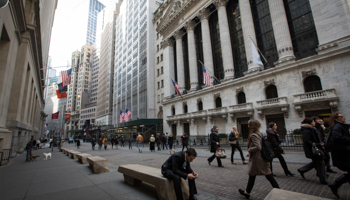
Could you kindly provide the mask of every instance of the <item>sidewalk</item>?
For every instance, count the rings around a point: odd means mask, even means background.
[[[110,172],[98,174],[93,174],[87,164],[83,165],[58,151],[57,147],[54,147],[52,160],[43,161],[43,152],[51,152],[51,149],[42,149],[33,151],[34,155],[39,154],[37,161],[31,162],[25,162],[25,153],[10,159],[10,163],[4,166],[0,167],[0,199],[63,199],[67,200],[86,199],[157,199],[156,191],[154,187],[145,183],[140,186],[130,186],[124,183],[123,175],[116,171],[119,165],[128,164],[140,164],[148,166],[160,168],[162,164],[169,156],[169,151],[162,151],[150,152],[148,147],[142,148],[143,153],[138,153],[138,148],[134,145],[132,150],[128,150],[128,146],[117,149],[112,149],[109,145],[107,150],[98,150],[92,151],[90,143],[82,143],[81,149],[77,149],[73,144],[66,144],[62,145],[67,148],[82,152],[100,156],[108,159]],[[196,181],[198,192],[197,198],[201,200],[208,199],[243,199],[237,192],[238,188],[244,189],[247,183],[248,178],[247,171],[247,165],[243,165],[239,160],[236,160],[237,165],[231,165],[229,159],[224,159],[223,164],[226,168],[218,168],[215,161],[209,166],[206,160],[211,154],[207,148],[196,148],[198,156],[191,165],[194,170],[200,175]],[[285,157],[289,167],[292,172],[296,173],[296,177],[286,177],[278,161],[273,163],[277,181],[282,189],[318,196],[329,198],[335,198],[327,186],[321,185],[315,177],[315,172],[311,171],[306,174],[306,180],[302,179],[297,173],[296,169],[309,161],[304,159],[304,153],[296,151],[292,152],[287,151]],[[263,176],[259,176],[256,181],[251,198],[255,200],[264,198],[272,188]],[[344,184],[339,190],[340,195],[345,199],[350,199],[350,192],[348,184]],[[339,174],[330,174],[330,181],[334,181],[335,178],[339,176],[341,172],[334,168]],[[227,149],[226,152],[229,156],[231,150]],[[239,159],[237,151],[234,158]],[[177,151],[182,150],[177,147]]]

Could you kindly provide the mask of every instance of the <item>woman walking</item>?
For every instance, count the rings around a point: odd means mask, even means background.
[[[77,138],[76,143],[77,149],[81,148],[80,147],[80,140],[81,139]]]
[[[234,127],[233,125],[232,130],[229,136],[229,142],[232,148],[231,155],[231,164],[237,164],[234,161],[234,154],[236,147],[240,154],[243,164],[248,164],[248,162],[246,162],[241,148],[238,141],[239,134],[235,125]]]
[[[118,136],[119,135],[115,136],[114,143],[116,147],[116,149],[118,149],[119,139],[118,140]]]
[[[312,162],[298,169],[298,171],[303,178],[305,179],[304,174],[309,171],[315,168],[316,168],[317,172],[317,177],[318,175],[321,184],[327,184],[328,182],[326,175],[324,158],[322,158],[314,157],[312,151],[313,145],[317,145],[316,146],[321,149],[324,148],[324,143],[319,141],[320,140],[314,128],[315,126],[315,122],[312,118],[307,118],[303,120],[301,127],[303,142],[303,147],[306,158],[312,159]]]
[[[277,124],[274,122],[270,122],[268,125],[268,129],[266,130],[267,136],[267,140],[269,143],[271,147],[274,152],[274,155],[278,158],[286,176],[295,176],[295,174],[291,173],[288,168],[283,156],[280,154],[285,154],[284,150],[280,147],[280,143],[281,143],[279,136],[277,132]],[[271,167],[271,171],[274,176],[273,172],[272,162],[272,160],[270,163]]]
[[[183,133],[185,134],[181,137],[182,139],[182,151],[184,151],[184,148],[185,146],[187,151],[188,147],[188,143],[189,139],[186,133]]]
[[[155,151],[155,138],[153,134],[152,134],[150,138],[150,149],[151,153],[153,151]]]
[[[213,128],[211,130],[210,139],[211,143],[211,147],[210,151],[215,154],[212,155],[212,156],[207,159],[209,165],[211,165],[211,163],[215,158],[217,159],[218,167],[223,167],[221,161],[221,159],[215,156],[216,151],[220,146],[220,144],[218,132],[218,128],[217,126],[213,126]]]
[[[266,179],[269,181],[273,188],[279,188],[279,186],[277,182],[274,178],[271,172],[270,165],[270,163],[262,158],[261,154],[262,146],[262,134],[258,131],[261,126],[260,122],[256,120],[249,120],[248,125],[249,130],[248,141],[248,152],[247,157],[249,157],[249,164],[248,162],[249,171],[248,169],[249,178],[246,190],[238,189],[239,193],[244,196],[248,199],[250,198],[250,194],[254,185],[255,181],[257,175],[265,175]]]
[[[156,140],[158,151],[162,150],[161,149],[160,147],[161,141],[160,133],[157,133]]]
[[[339,198],[338,190],[341,185],[345,183],[350,183],[350,156],[349,158],[350,152],[350,135],[349,128],[350,128],[349,124],[345,124],[345,117],[340,113],[335,113],[330,116],[330,130],[329,135],[327,139],[331,143],[330,147],[333,164],[334,166],[343,171],[346,172],[335,180],[335,182],[328,184],[332,191],[335,196]]]
[[[108,141],[107,137],[103,139],[104,149],[107,150],[108,142]]]
[[[111,140],[111,144],[112,148],[112,150],[115,142],[115,140],[113,136],[112,136]]]
[[[92,150],[96,149],[95,148],[96,143],[96,139],[94,137],[91,141],[92,146]]]
[[[99,150],[103,149],[102,148],[102,144],[103,144],[102,138],[99,138],[98,140]]]
[[[168,142],[170,154],[171,155],[172,150],[175,154],[175,150],[171,147],[173,147],[173,135],[174,134],[170,133],[168,138]]]

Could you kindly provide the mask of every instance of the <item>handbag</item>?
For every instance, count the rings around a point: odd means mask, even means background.
[[[216,150],[215,157],[220,158],[226,158],[227,157],[224,149],[220,148],[219,148]]]
[[[324,153],[322,149],[321,151],[321,149],[317,147],[315,143],[312,143],[312,150],[313,158],[322,160],[323,158],[324,160]]]
[[[237,142],[237,138],[236,140],[230,141],[229,140],[229,144],[236,144]]]

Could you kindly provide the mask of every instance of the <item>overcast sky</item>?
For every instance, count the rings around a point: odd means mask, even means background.
[[[58,0],[58,4],[55,13],[54,21],[52,30],[50,46],[49,55],[52,59],[52,67],[62,67],[60,68],[54,68],[58,76],[62,70],[67,70],[67,62],[70,66],[72,52],[80,49],[85,44],[87,27],[87,20],[84,21],[82,14],[87,19],[87,12],[83,4],[87,5],[89,2],[89,0]],[[107,0],[100,0],[100,2],[106,5]]]

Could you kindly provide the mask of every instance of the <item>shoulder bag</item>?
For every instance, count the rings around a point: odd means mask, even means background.
[[[219,148],[216,150],[215,157],[220,158],[226,158],[227,157],[224,149],[220,148]]]
[[[321,151],[321,149],[317,147],[315,143],[312,143],[312,150],[313,158],[322,160],[323,158],[324,160],[324,153],[322,149]]]

